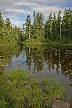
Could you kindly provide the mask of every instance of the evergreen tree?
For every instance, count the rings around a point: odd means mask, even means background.
[[[48,38],[49,39],[53,39],[53,30],[52,32],[53,28],[53,22],[52,13],[50,13],[49,17],[45,24],[45,36],[43,36],[47,39]]]
[[[31,21],[29,13],[26,20],[26,25],[25,23],[26,29],[26,38],[30,38],[31,32]]]
[[[33,38],[43,38],[44,34],[44,31],[43,26],[44,28],[43,22],[43,18],[44,18],[43,14],[38,12],[36,15],[34,11],[34,16],[33,14],[34,18],[33,27],[32,26],[33,30],[32,28],[33,32]]]
[[[3,33],[3,29],[4,21],[2,17],[2,14],[0,12],[0,36],[2,36],[3,35],[2,31]]]
[[[57,28],[57,22],[55,12],[54,15],[52,26],[54,28],[52,29],[53,33],[53,39],[55,40],[57,35],[57,31],[56,26]]]
[[[52,40],[56,40],[58,41],[59,39],[63,39],[62,41],[66,39],[68,39],[62,43],[68,42],[67,41],[67,40],[71,41],[72,37],[72,10],[70,8],[70,6],[68,10],[66,9],[65,9],[62,21],[62,25],[60,24],[61,20],[61,11],[58,12],[58,14],[57,19],[55,14],[55,12],[53,17],[51,12],[48,18],[45,23],[44,25],[44,18],[43,14],[38,12],[39,13],[35,13],[35,10],[34,13],[33,17],[34,19],[33,24],[31,24],[31,20],[30,15],[27,15],[26,22],[27,23],[23,24],[23,32],[22,29],[16,26],[14,27],[11,26],[11,23],[9,18],[6,18],[6,19],[5,23],[2,17],[2,15],[0,12],[0,41],[1,41],[5,42],[4,41],[8,42],[12,44],[12,42],[15,44],[17,44],[17,42],[22,42],[27,39],[29,38],[38,39],[42,40],[44,37],[46,41],[47,39]],[[59,38],[60,36],[60,32],[61,34],[61,38]],[[61,29],[61,33],[60,31]]]
[[[47,19],[44,27],[45,31],[45,33],[44,38],[47,39],[48,39],[49,35],[50,28],[49,23],[49,21]]]
[[[6,24],[7,27],[9,31],[10,28],[10,23],[11,23],[9,18],[6,18],[6,22],[5,20]]]
[[[60,13],[61,15],[61,11],[58,12],[57,21],[57,27],[56,25],[57,29],[57,37],[60,37],[60,28],[61,18]]]
[[[69,10],[67,10],[65,9],[62,23],[63,23],[62,28],[63,36],[67,38],[71,38],[72,36],[71,32],[72,34],[72,13],[69,7]]]

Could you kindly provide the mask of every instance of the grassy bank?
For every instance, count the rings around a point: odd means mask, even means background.
[[[32,39],[28,39],[23,43],[26,44],[30,44],[28,45],[32,44],[36,44],[34,45],[38,44],[42,44],[55,45],[61,45],[64,46],[62,45],[67,46],[71,46],[72,44],[72,40],[68,40],[67,38],[59,38],[56,40],[43,39],[42,38],[36,39],[30,38]]]
[[[43,39],[36,39],[30,38],[32,39],[27,39],[24,44],[42,44],[41,40]]]
[[[29,74],[25,72],[22,70],[18,70],[13,72],[5,74],[4,74],[0,76],[0,108],[26,108],[24,107],[29,108],[51,108],[51,106],[45,103],[45,99],[55,98],[59,98],[62,97],[63,93],[64,95],[64,88],[59,81],[55,82],[54,82],[49,79],[32,79],[31,77],[32,73]]]

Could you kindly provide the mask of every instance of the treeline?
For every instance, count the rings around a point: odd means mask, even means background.
[[[53,18],[51,13],[49,16],[49,19],[46,21],[45,26],[45,38],[53,39],[53,40],[58,38],[59,37],[63,37],[71,39],[72,37],[72,12],[69,7],[69,10],[67,10],[65,9],[64,13],[63,18],[59,15],[61,15],[61,11],[60,10],[56,19],[56,17],[55,12]]]
[[[9,45],[10,45],[11,43],[11,47],[12,45],[16,45],[19,40],[20,40],[21,36],[22,33],[20,28],[16,26],[12,26],[9,18],[5,18],[7,19],[4,21],[1,13],[0,14],[0,43],[3,44],[4,43],[5,45],[5,43]],[[10,43],[10,44],[9,44],[9,43]]]
[[[34,11],[34,16],[33,14],[34,20],[32,24],[31,23],[30,15],[28,15],[26,20],[25,27],[23,24],[23,29],[25,29],[25,34],[26,38],[31,38],[38,39],[40,38],[48,40],[54,40],[52,41],[57,40],[63,39],[62,40],[64,39],[64,43],[72,39],[72,10],[70,8],[67,10],[65,9],[63,17],[61,17],[61,11],[59,11],[57,18],[54,12],[54,16],[51,12],[48,18],[44,24],[44,18],[43,14],[38,12],[37,15]]]
[[[21,43],[21,40],[20,42],[22,35],[22,33],[20,28],[15,26],[16,27],[12,27],[11,24],[10,20],[11,19],[7,18],[6,19],[4,22],[1,12],[0,14],[0,73],[1,75],[4,71],[4,68],[6,64],[6,63],[10,63],[11,62],[11,58],[14,56],[17,56],[15,57],[19,56],[20,52],[21,52],[21,48],[19,47]]]
[[[43,14],[38,12],[39,13],[35,13],[34,11],[33,17],[33,21],[32,23],[30,15],[27,15],[26,22],[27,23],[23,24],[23,28],[20,28],[16,26],[14,27],[11,26],[11,23],[9,18],[8,17],[4,23],[4,21],[2,17],[2,15],[0,12],[0,41],[1,41],[5,39],[7,41],[11,43],[11,41],[14,45],[14,42],[20,43],[25,41],[29,38],[36,39],[44,40],[42,41],[48,42],[48,40],[54,41],[58,41],[62,40],[63,42],[61,43],[67,43],[71,41],[72,43],[71,39],[72,41],[72,10],[70,8],[70,6],[68,10],[65,9],[63,17],[61,17],[61,11],[58,12],[58,16],[57,17],[54,12],[54,15],[51,13],[50,14],[48,17],[48,18],[44,23],[44,16]]]

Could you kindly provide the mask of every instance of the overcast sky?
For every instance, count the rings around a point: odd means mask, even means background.
[[[15,25],[20,26],[24,23],[25,23],[27,14],[30,14],[31,15],[31,19],[34,11],[43,13],[44,17],[47,18],[50,13],[56,13],[57,16],[58,11],[61,10],[61,14],[62,16],[65,8],[67,8],[68,10],[69,6],[70,6],[72,10],[72,0],[0,0],[0,12],[1,12],[4,19],[9,18],[10,18],[11,23]]]

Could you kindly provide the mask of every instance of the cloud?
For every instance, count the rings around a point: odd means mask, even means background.
[[[9,8],[4,11],[8,13],[9,13],[22,14],[30,14],[30,12],[20,9],[11,9]]]
[[[43,5],[41,4],[36,3],[32,2],[17,2],[14,6],[18,7],[16,8],[20,7],[27,6],[30,10],[29,9],[31,16],[35,10],[35,12],[39,12],[44,13],[42,14],[46,17],[49,17],[47,16],[51,13],[56,13],[56,16],[59,11],[60,9],[62,12],[62,16],[65,8],[66,7],[61,8],[59,5],[55,6],[57,5],[52,5],[48,6],[44,4]],[[56,1],[57,0],[55,0],[55,1]],[[48,2],[48,1],[47,0],[47,2]]]
[[[3,15],[4,20],[6,20],[6,18],[9,18],[12,26],[16,26],[15,25],[18,27],[21,27],[22,29],[22,27],[25,22],[20,20],[17,15],[11,15],[13,16],[9,15]]]
[[[63,13],[65,8],[62,8],[59,6],[50,5],[52,6],[44,6],[46,5],[42,6],[32,7],[32,11],[33,9],[34,11],[43,13],[43,15],[47,18],[48,17],[50,13],[55,13],[56,15],[56,17],[60,9],[61,13],[62,11],[61,15],[63,16]]]
[[[30,14],[32,16],[34,11],[43,13],[46,18],[48,17],[50,13],[56,13],[57,16],[58,11],[61,10],[62,14],[61,14],[62,16],[65,8],[65,3],[67,8],[67,3],[69,3],[69,1],[67,0],[7,0],[9,1],[5,0],[0,0],[0,12],[2,12],[4,18],[6,18],[6,16],[9,17],[14,24],[19,25],[17,23],[19,22],[20,23],[24,22],[20,20],[20,16],[18,15],[25,15]],[[70,3],[72,3],[71,0]],[[15,17],[12,17],[13,16]]]

